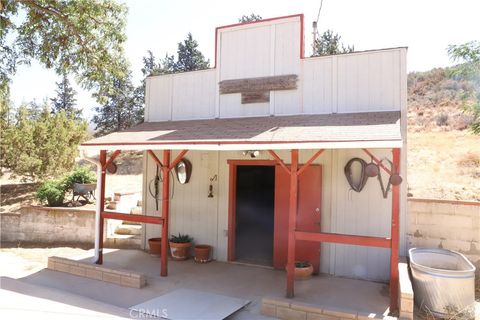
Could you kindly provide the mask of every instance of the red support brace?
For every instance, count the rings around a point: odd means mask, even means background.
[[[148,150],[147,153],[149,154],[159,167],[163,167],[163,164],[162,163],[155,154],[152,150]]]
[[[177,156],[174,160],[170,165],[171,166],[165,165],[169,167],[169,171],[173,169],[180,161],[183,157],[188,151],[189,150],[182,150]]]
[[[324,152],[324,149],[320,149],[298,170],[298,175],[301,175],[313,162],[314,161]]]
[[[365,149],[362,149],[365,153],[371,157],[373,161],[387,173],[390,175],[392,174],[391,170],[387,168],[387,167],[383,165],[381,161],[372,154],[369,150],[364,148]]]
[[[290,175],[290,169],[288,169],[288,168],[277,154],[272,150],[268,150],[269,153],[277,162],[287,173],[288,174]]]
[[[121,152],[121,150],[117,150],[113,152],[113,153],[103,166],[102,168],[105,169],[110,165]]]

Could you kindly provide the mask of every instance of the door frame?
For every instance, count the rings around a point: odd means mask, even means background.
[[[235,240],[236,234],[235,230],[236,226],[236,197],[237,167],[240,166],[271,166],[275,167],[279,164],[274,160],[257,159],[247,160],[242,160],[232,159],[226,161],[229,166],[229,183],[228,206],[228,231],[227,260],[231,262],[235,261]]]

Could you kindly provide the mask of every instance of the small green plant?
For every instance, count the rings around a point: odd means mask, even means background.
[[[93,183],[96,181],[95,177],[95,173],[91,171],[88,167],[84,166],[81,166],[77,167],[71,172],[64,177],[64,180],[65,190],[69,190],[73,189],[73,185],[76,183],[83,184]]]
[[[42,202],[46,201],[48,206],[52,207],[59,206],[63,205],[65,194],[65,186],[62,181],[56,180],[47,180],[41,184],[36,193],[36,197]]]
[[[176,243],[188,243],[193,241],[193,237],[192,239],[188,234],[180,234],[180,233],[177,235],[172,235],[170,239],[171,242]]]
[[[310,266],[310,263],[307,261],[299,261],[295,262],[295,267],[298,268],[305,268]]]

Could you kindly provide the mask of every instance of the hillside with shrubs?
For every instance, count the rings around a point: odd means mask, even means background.
[[[475,88],[473,83],[459,76],[454,75],[455,68],[436,68],[425,72],[413,72],[408,75],[408,184],[409,196],[424,198],[455,199],[460,200],[473,200],[480,201],[480,136],[472,133],[471,124],[474,118],[465,108],[474,103]]]
[[[473,116],[469,112],[465,112],[465,107],[474,102],[472,98],[475,88],[473,83],[455,74],[455,67],[450,68],[437,68],[424,72],[412,72],[408,74],[408,127],[410,132],[463,130],[468,129],[473,120]]]

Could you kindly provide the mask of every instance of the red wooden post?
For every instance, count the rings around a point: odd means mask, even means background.
[[[162,214],[163,222],[162,226],[161,257],[161,276],[168,276],[168,248],[169,238],[168,234],[169,222],[169,182],[170,174],[169,176],[170,156],[170,150],[163,150],[163,161],[162,172],[163,176],[162,195]]]
[[[399,221],[400,199],[400,186],[398,185],[392,187],[392,207],[391,230],[391,239],[390,276],[390,312],[394,311],[398,309],[398,287],[399,283],[398,266],[399,242]],[[396,148],[392,149],[393,157],[393,173],[399,173],[400,169],[400,148]]]
[[[97,200],[100,204],[100,212],[104,212],[105,198],[105,187],[106,169],[107,155],[106,150],[101,150],[99,158],[100,164],[102,168],[101,171],[101,176],[96,178],[101,180],[100,196]],[[104,228],[104,218],[100,215],[99,232],[99,253],[98,260],[95,262],[98,264],[102,264],[103,262]]]
[[[298,188],[298,150],[295,149],[291,151],[290,185],[289,207],[288,228],[288,236],[287,259],[287,297],[292,298],[294,295],[294,279],[295,257],[295,238],[296,220],[297,210]]]

